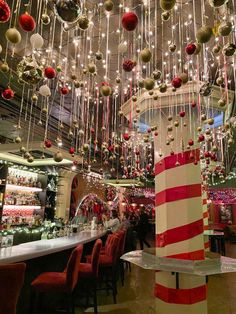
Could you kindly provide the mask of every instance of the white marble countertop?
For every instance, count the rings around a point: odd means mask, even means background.
[[[99,238],[106,234],[106,230],[91,230],[87,231],[82,231],[72,236],[68,237],[63,237],[54,239],[29,242],[14,246],[0,249],[0,264],[12,263],[17,262],[23,261],[39,257],[58,252],[75,247],[80,244],[84,244],[90,242]]]

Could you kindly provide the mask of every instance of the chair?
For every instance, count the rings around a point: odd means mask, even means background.
[[[16,308],[21,289],[23,285],[24,281],[26,265],[25,263],[15,263],[17,264],[1,265],[0,266],[0,294],[1,298],[0,307],[0,314],[15,314],[16,312]]]
[[[117,273],[117,263],[119,251],[119,245],[121,237],[118,233],[113,233],[109,239],[109,243],[110,244],[106,245],[105,253],[99,255],[99,272],[100,276],[105,276],[106,286],[106,288],[107,292],[110,288],[112,290],[113,298],[114,303],[116,303],[116,299],[117,289],[116,285]],[[91,255],[86,257],[88,263],[91,261]],[[111,285],[110,287],[110,283],[111,281]]]
[[[80,263],[79,273],[79,277],[78,286],[82,282],[88,285],[90,285],[89,286],[86,292],[87,298],[87,302],[88,304],[89,293],[92,287],[93,298],[94,304],[93,302],[94,309],[94,313],[97,314],[97,295],[96,291],[98,275],[99,265],[99,257],[102,246],[102,242],[99,238],[95,243],[92,252],[91,258],[91,262],[84,263]]]
[[[37,301],[39,294],[44,293],[62,293],[66,295],[67,301],[67,314],[74,314],[74,303],[73,292],[78,280],[78,276],[79,272],[80,262],[83,250],[83,245],[79,245],[78,247],[73,250],[71,254],[66,268],[64,272],[46,272],[39,275],[31,284],[32,289],[33,293],[36,293],[36,304],[33,304],[33,294],[31,300],[31,312],[29,313],[34,313],[35,307],[37,310]]]

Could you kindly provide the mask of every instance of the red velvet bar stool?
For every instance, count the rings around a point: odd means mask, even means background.
[[[102,242],[99,238],[95,243],[93,247],[91,258],[91,262],[84,263],[80,263],[78,286],[81,283],[85,284],[86,289],[87,303],[89,298],[90,292],[92,292],[93,297],[93,301],[94,313],[96,314],[98,313],[97,308],[97,294],[96,292],[98,275],[99,265],[99,259],[100,253],[102,246]]]
[[[23,285],[24,281],[26,265],[25,263],[15,263],[17,264],[1,265],[0,266],[0,294],[1,298],[0,305],[0,314],[15,314],[16,312],[16,308],[21,289]]]
[[[122,286],[124,286],[124,262],[119,258],[124,254],[125,248],[125,244],[127,231],[125,230],[121,230],[117,232],[120,236],[120,239],[118,253],[118,260],[120,275]]]
[[[121,238],[118,234],[114,233],[116,234],[112,234],[109,241],[109,245],[106,245],[105,253],[104,254],[100,254],[99,259],[99,273],[100,277],[104,277],[105,279],[106,285],[106,289],[107,291],[111,289],[112,290],[113,298],[114,303],[116,303],[116,299],[117,289],[116,285],[117,269],[117,264],[118,254],[120,239]],[[87,258],[87,262],[91,262],[91,255],[86,257]]]
[[[78,280],[78,276],[79,272],[80,262],[83,250],[83,245],[80,245],[74,249],[71,254],[66,268],[64,272],[46,272],[39,275],[31,284],[32,289],[36,294],[36,307],[32,303],[31,310],[31,314],[34,313],[34,308],[37,307],[37,298],[39,294],[44,293],[61,293],[66,295],[67,299],[67,314],[74,314],[74,305],[73,292]]]

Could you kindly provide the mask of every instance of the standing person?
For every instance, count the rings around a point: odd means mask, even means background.
[[[112,233],[116,232],[120,227],[120,221],[118,217],[118,214],[116,210],[112,210],[111,214],[111,218],[110,219],[105,215],[102,216],[103,224],[106,229],[110,229]]]
[[[142,251],[144,247],[144,243],[147,247],[150,247],[150,244],[147,242],[146,237],[149,230],[149,220],[148,222],[149,217],[148,217],[147,213],[145,213],[144,207],[141,207],[141,211],[138,224],[137,226],[137,230],[138,236],[140,243],[140,248]]]

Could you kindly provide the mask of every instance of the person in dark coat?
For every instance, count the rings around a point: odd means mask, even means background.
[[[138,237],[140,244],[140,248],[142,251],[144,247],[144,243],[147,247],[150,247],[150,245],[146,239],[147,233],[148,235],[149,227],[149,218],[147,213],[145,213],[144,208],[145,207],[141,207],[141,211],[138,224],[137,227],[137,231]]]

